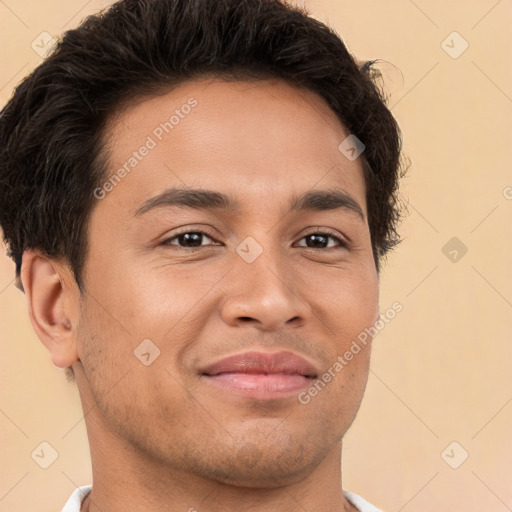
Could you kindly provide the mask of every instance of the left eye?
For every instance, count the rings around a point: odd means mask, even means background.
[[[328,233],[323,233],[319,232],[317,233],[312,233],[305,236],[300,240],[308,239],[311,241],[311,245],[307,243],[306,247],[315,249],[332,248],[336,247],[336,245],[329,245],[329,239],[334,240],[337,244],[337,246],[344,248],[348,246],[345,241],[336,236],[332,235]]]

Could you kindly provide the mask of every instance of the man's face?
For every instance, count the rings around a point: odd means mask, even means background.
[[[249,374],[228,371],[213,375],[204,370],[221,359],[250,351],[271,355],[286,350],[305,359],[320,377],[347,351],[360,332],[375,322],[378,312],[378,281],[368,228],[362,161],[347,159],[337,147],[349,135],[323,101],[313,93],[302,91],[281,81],[244,83],[219,81],[187,82],[166,95],[135,102],[114,119],[109,133],[111,176],[125,166],[122,176],[94,206],[88,233],[90,247],[84,277],[85,290],[76,346],[81,361],[73,366],[82,398],[95,407],[91,413],[98,438],[113,434],[155,462],[175,470],[245,486],[274,485],[302,477],[335,449],[357,412],[367,382],[370,349],[363,349],[305,405],[297,397],[315,383],[313,377]],[[169,203],[170,195],[150,201],[173,188],[209,190],[225,195],[238,203],[238,210],[220,206],[201,208]],[[309,208],[291,208],[293,200],[311,192],[342,192],[355,203],[342,206],[317,198]]]

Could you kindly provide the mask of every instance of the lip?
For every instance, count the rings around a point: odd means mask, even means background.
[[[255,351],[251,351],[230,356],[222,359],[201,369],[200,373],[213,376],[224,373],[265,374],[281,374],[290,375],[297,374],[306,377],[316,378],[319,373],[315,366],[303,358],[289,351],[282,351],[270,353]]]
[[[320,372],[314,365],[303,358],[289,351],[282,351],[271,353],[251,351],[226,357],[203,368],[199,372],[204,379],[211,384],[226,391],[258,399],[275,399],[290,396],[311,385],[312,380],[316,379]]]

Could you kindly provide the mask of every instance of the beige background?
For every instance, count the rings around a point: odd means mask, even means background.
[[[401,228],[405,240],[390,258],[381,278],[381,308],[384,312],[395,300],[403,304],[403,310],[376,338],[368,389],[360,413],[344,444],[344,487],[360,494],[389,512],[478,511],[512,511],[512,394],[510,321],[512,310],[511,250],[512,222],[512,174],[511,169],[512,97],[512,1],[504,0],[443,1],[439,0],[312,0],[305,3],[316,17],[333,25],[359,59],[383,58],[391,105],[404,133],[405,151],[412,163],[402,189],[410,214]],[[90,461],[82,413],[76,389],[66,383],[62,371],[52,366],[47,353],[33,331],[26,311],[25,296],[13,286],[14,264],[2,255],[0,259],[0,312],[1,360],[0,425],[2,452],[0,471],[0,511],[32,511],[59,511],[76,486],[91,483]],[[56,36],[110,2],[75,0],[0,0],[0,104],[4,104],[16,84],[41,61],[30,45],[41,40],[42,31]],[[54,464],[44,471],[30,456],[43,441],[50,443],[59,454]],[[454,236],[469,249],[463,257],[459,247],[455,263],[453,248],[441,250]],[[457,58],[450,57],[463,48],[463,41],[450,34],[456,30],[470,46]],[[450,468],[461,462],[466,450],[470,457],[457,469]]]

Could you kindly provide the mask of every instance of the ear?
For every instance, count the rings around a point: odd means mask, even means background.
[[[63,368],[70,366],[78,360],[75,338],[79,315],[79,291],[74,279],[66,266],[60,262],[50,258],[35,250],[28,249],[24,251],[22,260],[21,277],[22,284],[25,292],[29,316],[37,336],[50,352],[53,363],[57,366]]]

